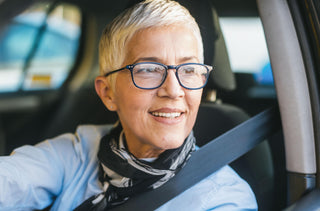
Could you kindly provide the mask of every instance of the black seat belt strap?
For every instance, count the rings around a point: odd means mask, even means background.
[[[154,210],[181,193],[208,176],[220,168],[230,163],[256,146],[268,137],[281,129],[280,115],[279,114],[278,108],[274,107],[266,110],[250,119],[242,123],[231,130],[220,136],[202,147],[193,154],[184,168],[174,177],[162,186],[154,190],[146,192],[130,198],[127,202],[120,206],[116,207],[111,210]]]

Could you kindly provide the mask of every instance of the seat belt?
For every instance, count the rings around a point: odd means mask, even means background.
[[[281,129],[281,123],[278,107],[274,107],[266,110],[244,122],[203,146],[198,150],[194,152],[190,159],[177,175],[176,175],[165,184],[156,189],[145,192],[132,197],[125,203],[112,209],[113,210],[154,210],[175,197],[222,167],[232,162],[252,149],[267,138]]]

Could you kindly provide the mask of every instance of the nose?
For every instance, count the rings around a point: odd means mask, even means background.
[[[158,96],[161,97],[168,97],[174,99],[183,97],[185,94],[183,87],[181,87],[177,78],[175,74],[174,69],[169,69],[165,80],[161,87],[159,88],[158,92]]]

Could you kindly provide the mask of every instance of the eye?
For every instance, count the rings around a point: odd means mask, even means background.
[[[185,67],[184,70],[185,73],[190,73],[188,74],[195,73],[195,68],[191,67]]]
[[[164,70],[164,68],[158,65],[148,64],[139,64],[134,67],[134,73],[137,74],[153,74],[160,73],[162,74]]]
[[[195,74],[196,70],[193,66],[182,66],[182,67],[180,71],[181,74]]]
[[[151,73],[156,71],[155,68],[149,67],[142,67],[137,69],[136,68],[136,73]]]
[[[191,65],[181,66],[181,69],[179,71],[180,74],[193,76],[197,75],[201,76],[199,75],[205,75],[207,74],[207,70],[205,66],[201,65],[200,65],[194,64],[196,65]]]

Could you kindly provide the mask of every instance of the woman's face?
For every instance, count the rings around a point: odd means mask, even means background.
[[[139,158],[156,157],[165,150],[169,149],[178,148],[182,144],[193,128],[201,99],[202,89],[198,90],[188,90],[180,86],[175,74],[175,69],[170,69],[163,85],[157,89],[151,90],[143,90],[134,86],[129,70],[120,71],[117,77],[115,87],[113,94],[113,102],[123,127],[129,151]],[[138,32],[129,41],[126,46],[126,54],[123,66],[140,62],[156,62],[168,65],[176,65],[191,62],[199,62],[198,49],[197,41],[191,30],[183,26],[172,26],[168,27],[163,27],[146,29]]]

